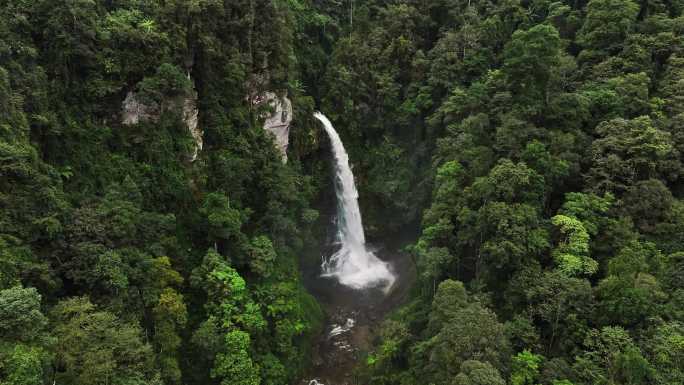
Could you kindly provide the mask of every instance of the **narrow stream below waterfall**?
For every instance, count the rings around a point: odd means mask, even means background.
[[[411,259],[404,253],[381,249],[376,252],[380,258],[390,263],[396,276],[395,284],[388,293],[378,288],[358,290],[346,287],[333,278],[320,277],[320,270],[305,271],[304,279],[305,285],[311,294],[315,296],[325,312],[325,327],[322,334],[315,343],[312,360],[313,364],[300,383],[307,384],[313,380],[325,385],[359,385],[353,376],[354,369],[371,347],[372,341],[377,335],[381,322],[388,313],[404,301],[414,280],[415,272]]]

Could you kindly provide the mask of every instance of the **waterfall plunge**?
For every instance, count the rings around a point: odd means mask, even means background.
[[[383,285],[386,290],[391,287],[395,279],[387,264],[379,259],[370,251],[366,247],[361,215],[358,204],[358,194],[351,169],[348,160],[348,155],[339,136],[326,116],[317,111],[313,116],[323,123],[324,128],[330,139],[335,160],[335,189],[337,197],[337,239],[341,248],[328,259],[323,261],[322,266],[323,276],[336,277],[341,284],[356,289],[361,289]]]

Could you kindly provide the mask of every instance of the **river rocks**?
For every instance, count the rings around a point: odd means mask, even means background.
[[[393,271],[396,276],[395,285],[387,292],[378,287],[362,290],[355,290],[338,283],[336,279],[321,276],[321,265],[314,265],[311,271],[305,272],[306,287],[321,305],[326,315],[325,326],[313,348],[312,357],[312,365],[304,375],[299,383],[306,385],[314,380],[326,385],[347,385],[358,384],[353,374],[368,352],[373,351],[373,340],[379,335],[380,325],[387,314],[408,298],[416,278],[415,266],[409,254],[400,252],[395,249],[373,248],[382,261],[392,261]],[[326,247],[322,251],[323,255],[329,255],[335,251],[336,247]]]

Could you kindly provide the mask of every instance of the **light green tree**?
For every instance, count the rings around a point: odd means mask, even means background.
[[[578,219],[562,215],[557,215],[552,218],[552,223],[559,228],[562,238],[557,246],[552,252],[555,261],[558,269],[563,273],[569,276],[589,276],[595,274],[598,268],[598,263],[589,257],[589,235],[582,223]]]
[[[511,385],[535,385],[540,369],[540,365],[545,357],[533,353],[528,350],[523,350],[523,351],[514,356],[512,362]]]

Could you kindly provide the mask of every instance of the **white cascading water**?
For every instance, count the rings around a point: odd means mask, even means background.
[[[322,263],[323,276],[336,277],[341,284],[356,289],[383,286],[387,291],[396,280],[387,263],[382,261],[370,251],[366,247],[361,215],[358,203],[358,194],[351,169],[348,160],[348,155],[339,136],[326,116],[317,111],[313,116],[323,123],[324,128],[330,139],[335,160],[335,187],[337,198],[337,239],[341,248],[329,258]]]

